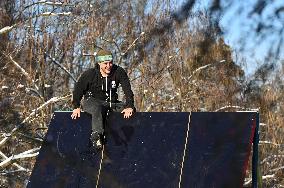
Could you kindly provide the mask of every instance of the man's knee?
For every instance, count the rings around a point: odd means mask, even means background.
[[[82,103],[82,107],[83,111],[87,112],[91,114],[93,114],[100,113],[102,110],[102,104],[100,104],[100,102],[90,98],[85,100]]]

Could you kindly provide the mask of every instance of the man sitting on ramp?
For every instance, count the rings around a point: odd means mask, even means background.
[[[103,121],[106,116],[108,110],[124,113],[124,118],[129,118],[133,113],[135,109],[134,104],[134,95],[131,89],[129,78],[125,70],[121,67],[117,65],[113,64],[113,57],[111,52],[107,50],[99,50],[95,58],[96,63],[97,62],[96,66],[85,71],[80,77],[75,85],[73,93],[73,99],[72,101],[74,108],[73,112],[71,116],[73,120],[74,119],[79,118],[81,109],[80,104],[82,97],[84,96],[82,103],[82,110],[92,115],[92,131],[90,137],[92,145],[101,150],[102,146],[103,136],[104,132]],[[118,100],[117,88],[121,84],[126,100],[125,104]]]

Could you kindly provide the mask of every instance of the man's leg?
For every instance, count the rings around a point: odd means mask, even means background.
[[[91,114],[92,118],[92,131],[90,139],[91,139],[93,145],[98,147],[99,149],[102,145],[102,136],[104,132],[103,125],[103,116],[105,109],[105,108],[102,103],[103,102],[95,99],[96,98],[90,97],[82,101],[83,110],[88,113]]]
[[[92,131],[94,132],[103,133],[103,124],[102,113],[103,107],[100,101],[99,101],[92,97],[90,97],[82,101],[83,112],[84,111],[92,115]]]

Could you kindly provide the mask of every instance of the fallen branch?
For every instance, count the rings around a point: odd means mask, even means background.
[[[259,123],[260,126],[267,126],[267,124],[263,123]]]
[[[26,170],[23,170],[19,169],[17,170],[6,171],[2,171],[1,170],[0,175],[5,175],[18,172],[23,172],[21,171],[27,172],[31,172],[31,170],[30,169]]]
[[[24,134],[20,133],[21,134],[17,134],[26,138],[29,139],[30,139],[37,142],[42,143],[43,139],[44,138],[38,138],[34,137]]]
[[[46,102],[37,108],[31,111],[33,112],[21,122],[20,125],[16,126],[10,133],[5,135],[5,139],[4,137],[0,142],[0,148],[4,145],[13,134],[15,134],[15,133],[19,128],[23,126],[23,124],[27,122],[32,117],[37,114],[38,111],[41,110],[48,105],[52,103],[59,102],[57,101],[65,100],[73,95],[70,94],[69,95],[62,97],[54,97],[50,99]]]
[[[283,166],[269,170],[269,172],[274,172],[284,169],[284,166]]]
[[[271,155],[263,159],[260,163],[260,164],[264,164],[264,163],[269,161],[270,160],[275,160],[275,158],[284,158],[284,155]]]
[[[265,180],[275,178],[275,174],[271,174],[273,175],[266,175],[262,176],[262,180]],[[251,184],[252,183],[252,179],[250,177],[250,179],[246,181],[243,185],[243,186],[247,186]]]
[[[277,146],[283,146],[284,144],[279,144],[268,141],[259,141],[260,146],[262,144],[267,144]]]
[[[36,148],[29,150],[16,155],[12,155],[12,156],[6,159],[0,163],[0,167],[3,168],[7,167],[9,165],[15,161],[19,159],[29,158],[34,157],[38,155],[38,152],[40,148]]]
[[[18,168],[18,170],[23,171],[27,171],[29,170],[25,168],[16,163],[13,163],[14,166]],[[3,159],[4,157],[4,160],[7,160],[8,158],[5,154],[0,151],[0,154]]]

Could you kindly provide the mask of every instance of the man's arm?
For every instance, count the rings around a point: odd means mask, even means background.
[[[86,94],[86,92],[88,88],[88,71],[86,71],[80,76],[78,80],[75,84],[72,97],[72,103],[74,108],[73,112],[71,116],[72,119],[75,119],[80,117],[80,110],[81,112],[80,106],[80,102],[84,94]]]
[[[126,101],[126,108],[130,108],[134,109],[134,95],[132,91],[130,81],[128,76],[125,70],[121,68],[120,77],[120,81],[123,91],[125,95]]]
[[[125,70],[123,69],[121,69],[120,77],[120,81],[123,91],[125,95],[126,100],[126,104],[125,108],[121,113],[125,114],[124,115],[124,118],[128,118],[133,115],[131,114],[133,113],[135,108],[134,105],[134,95],[131,89],[131,86],[129,78]]]

